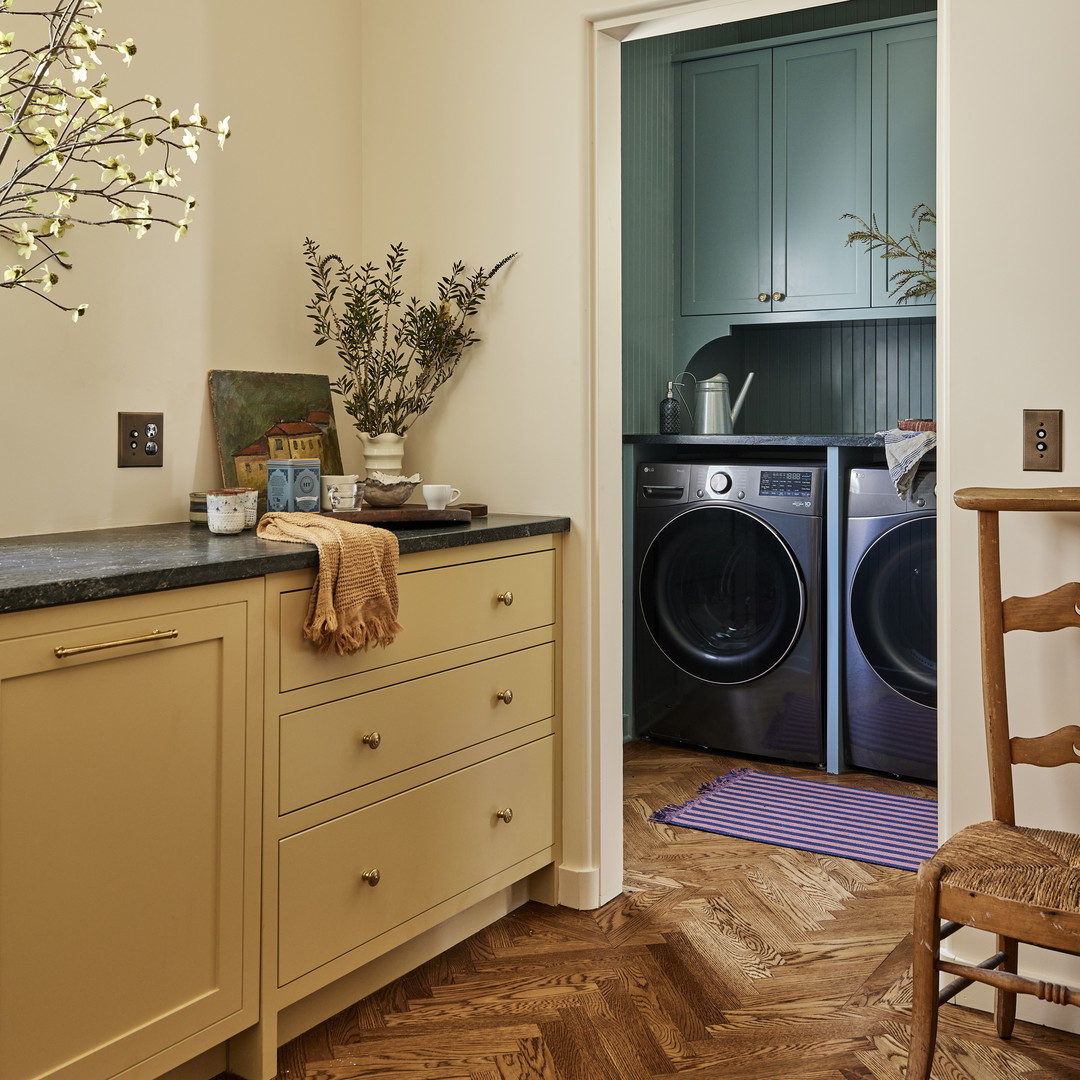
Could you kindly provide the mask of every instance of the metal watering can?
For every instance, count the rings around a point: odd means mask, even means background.
[[[693,429],[695,434],[731,434],[755,373],[749,372],[734,405],[731,404],[729,383],[725,374],[718,373],[705,380],[695,382],[693,418],[694,422]]]

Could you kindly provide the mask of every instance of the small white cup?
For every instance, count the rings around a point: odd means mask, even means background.
[[[428,510],[442,510],[459,499],[461,494],[459,490],[448,485],[423,485],[422,492]]]
[[[358,483],[359,477],[356,473],[346,475],[320,475],[320,508],[327,511],[333,509],[329,493],[329,488],[341,485]]]
[[[242,493],[232,490],[220,490],[207,492],[207,522],[210,531],[219,534],[239,534],[245,527],[246,516]]]
[[[256,527],[258,517],[258,502],[259,494],[258,489],[243,487],[222,489],[240,496],[241,504],[245,514],[244,528],[248,529]]]

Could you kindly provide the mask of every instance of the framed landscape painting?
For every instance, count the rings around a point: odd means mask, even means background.
[[[265,491],[267,465],[271,460],[306,458],[318,458],[322,474],[340,474],[342,469],[337,431],[333,412],[329,378],[323,375],[214,370],[209,372],[210,401],[224,487],[245,486]]]

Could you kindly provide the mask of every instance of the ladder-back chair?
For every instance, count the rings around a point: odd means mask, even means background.
[[[1004,634],[1017,629],[1046,632],[1080,626],[1080,583],[1072,582],[1040,596],[1002,598],[999,529],[999,512],[1080,512],[1080,488],[1019,489],[965,488],[953,496],[958,507],[977,511],[983,696],[990,784],[992,820],[961,829],[921,866],[917,878],[914,923],[912,1034],[907,1080],[928,1080],[935,1049],[938,1007],[975,981],[996,987],[994,1015],[998,1035],[1006,1039],[1012,1034],[1018,992],[1061,1004],[1080,1005],[1080,990],[1031,979],[1017,973],[1019,942],[1080,956],[1080,834],[1017,826],[1015,818],[1012,768],[1019,765],[1054,767],[1080,761],[1080,726],[1068,725],[1034,738],[1009,737]],[[997,952],[979,965],[954,962],[940,956],[940,941],[966,925],[995,934]],[[940,971],[957,977],[939,991]]]

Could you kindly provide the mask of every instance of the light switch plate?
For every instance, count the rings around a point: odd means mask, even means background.
[[[147,412],[119,412],[118,417],[118,467],[163,467],[163,414]]]
[[[1023,470],[1029,470],[1062,471],[1062,410],[1033,410],[1025,409],[1023,415]]]

